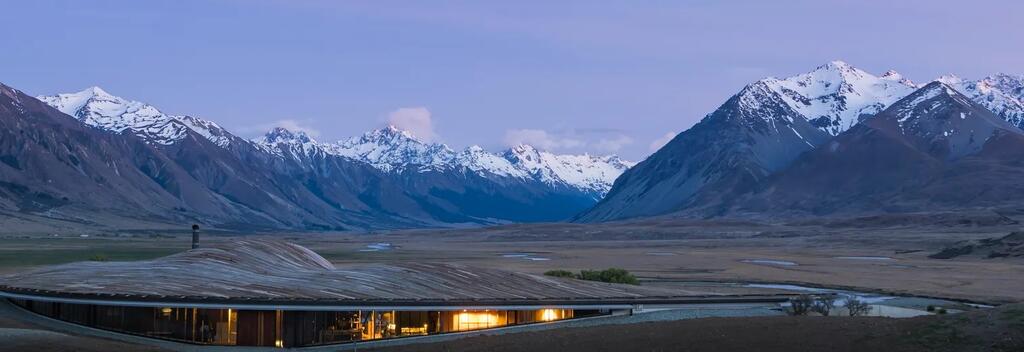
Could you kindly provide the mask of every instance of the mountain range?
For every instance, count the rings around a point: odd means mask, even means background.
[[[334,230],[476,225],[511,222],[563,220],[587,208],[601,198],[618,175],[632,164],[615,156],[559,155],[520,145],[496,154],[475,146],[456,152],[443,144],[422,142],[410,133],[390,126],[335,143],[318,142],[303,133],[277,128],[254,140],[240,138],[212,121],[186,115],[168,115],[149,104],[113,96],[97,86],[73,93],[33,98],[5,85],[2,118],[6,125],[0,179],[0,209],[6,221],[55,220],[69,225],[101,218],[116,223],[171,223],[196,222],[228,229],[269,229]],[[95,145],[105,141],[120,148]]]
[[[811,72],[782,79],[766,78],[748,85],[691,128],[679,134],[665,146],[620,176],[606,197],[594,207],[576,217],[576,221],[593,222],[662,215],[690,217],[809,215],[836,215],[894,211],[925,211],[939,208],[1018,207],[1016,186],[1008,185],[1000,192],[1000,186],[1013,182],[1019,161],[1015,144],[1024,124],[1024,77],[1001,74],[970,82],[948,75],[921,86],[892,70],[878,77],[838,60],[821,66]]]
[[[697,123],[637,165],[614,156],[560,155],[521,144],[497,153],[473,146],[457,151],[444,144],[426,142],[392,125],[337,141],[319,141],[303,132],[276,128],[253,140],[238,137],[214,122],[192,116],[166,114],[146,103],[116,97],[96,87],[73,93],[34,97],[0,84],[0,219],[7,226],[47,222],[59,227],[92,226],[114,228],[175,226],[194,222],[225,229],[353,230],[424,227],[443,227],[567,220],[596,222],[653,216],[778,218],[981,208],[1020,211],[1024,192],[1016,183],[1024,173],[1024,76],[998,74],[972,81],[949,75],[920,85],[891,70],[878,77],[839,60],[788,78],[764,78],[746,86]]]

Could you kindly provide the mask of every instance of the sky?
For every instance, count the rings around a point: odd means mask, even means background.
[[[918,82],[950,73],[974,79],[998,72],[1024,74],[1024,1],[914,1],[702,1],[386,1],[238,0],[162,1],[3,0],[0,27],[4,34],[0,51],[0,82],[34,95],[49,95],[99,86],[114,95],[147,102],[170,114],[187,114],[213,120],[242,137],[255,137],[275,126],[304,130],[320,140],[331,141],[357,135],[390,123],[409,130],[424,140],[446,143],[457,150],[474,144],[495,151],[521,142],[559,153],[613,154],[640,161],[676,133],[687,129],[749,83],[768,76],[783,77],[805,72],[832,60],[842,60],[877,75],[891,68]]]

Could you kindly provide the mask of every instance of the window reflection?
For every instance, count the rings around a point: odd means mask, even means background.
[[[22,300],[11,300],[17,304],[36,313],[62,320],[103,329],[164,339],[184,341],[198,344],[285,347],[308,346],[466,331],[513,325],[560,320],[608,313],[596,310],[546,309],[530,310],[484,310],[416,311],[375,310],[355,311],[269,311],[159,307],[128,307],[58,303]]]

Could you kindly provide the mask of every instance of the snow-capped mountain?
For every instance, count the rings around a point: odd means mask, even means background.
[[[990,139],[1003,132],[1022,133],[1019,129],[947,84],[936,81],[929,84],[890,107],[882,117],[895,120],[899,133],[915,141],[922,150],[927,150],[936,157],[954,159],[979,152]],[[883,121],[879,121],[873,124],[881,129]]]
[[[753,192],[735,195],[737,199],[719,213],[778,217],[784,216],[863,215],[884,212],[916,212],[988,207],[1019,208],[1024,189],[1019,180],[1024,174],[1024,168],[1019,161],[1024,157],[1024,132],[950,86],[940,82],[932,82],[893,104],[882,112],[834,138],[821,147],[802,155],[787,168],[769,178]]]
[[[403,172],[411,168],[416,168],[410,171],[440,170],[450,165],[454,158],[456,153],[446,145],[438,143],[424,143],[407,131],[402,130],[394,126],[389,125],[384,128],[371,131],[360,136],[342,140],[336,143],[326,144],[325,148],[331,153],[367,163],[385,172]]]
[[[563,184],[570,185],[579,189],[598,192],[602,198],[608,191],[616,178],[627,169],[636,163],[625,161],[614,155],[603,156],[581,155],[561,155],[543,151],[539,151],[530,145],[520,144],[499,154],[512,165],[515,169],[547,184]]]
[[[958,91],[966,95],[1010,123],[1018,127],[1024,128],[1024,76],[1019,75],[997,74],[974,81],[965,80],[953,75],[942,76],[937,80],[951,86]]]
[[[422,142],[408,132],[390,126],[334,143],[320,142],[303,133],[279,128],[251,141],[238,138],[214,122],[185,115],[167,115],[150,104],[117,97],[95,86],[80,92],[37,97],[42,103],[73,117],[67,120],[113,137],[144,142],[152,147],[138,154],[156,153],[136,161],[135,167],[153,177],[154,186],[166,188],[162,195],[180,203],[151,213],[156,219],[172,213],[204,219],[212,224],[255,227],[329,229],[407,227],[562,220],[590,206],[606,193],[615,177],[630,164],[613,157],[565,156],[541,152],[543,163],[524,163],[504,157],[507,153],[492,153],[475,146],[457,152],[443,144]],[[214,198],[212,202],[197,197]]]
[[[761,81],[780,95],[789,106],[801,114],[813,125],[832,135],[836,135],[850,128],[863,118],[872,116],[916,89],[913,82],[891,69],[880,77],[875,76],[841,61],[832,61],[810,72],[782,79],[768,78]]]
[[[36,97],[40,100],[68,115],[73,116],[90,126],[117,133],[132,133],[151,143],[163,145],[171,145],[187,137],[188,131],[193,131],[222,147],[226,146],[236,138],[214,122],[190,116],[179,115],[175,116],[164,114],[152,105],[111,95],[102,89],[94,86],[78,92]]]
[[[457,152],[443,143],[427,143],[418,139],[411,133],[390,125],[383,128],[333,143],[318,142],[302,132],[294,132],[277,128],[254,140],[255,144],[275,154],[298,156],[326,153],[365,163],[385,173],[396,174],[434,172],[458,172],[469,171],[483,177],[500,177],[538,181],[553,187],[568,187],[592,194],[598,199],[608,191],[616,178],[633,164],[616,156],[562,155],[537,150],[531,146],[520,145],[499,153],[488,152],[476,145]]]
[[[281,157],[292,158],[299,162],[303,162],[312,158],[330,154],[323,150],[322,145],[302,131],[291,131],[287,129],[278,127],[251,141],[259,150]]]
[[[787,168],[800,154],[817,149],[835,136],[842,134],[916,91],[920,86],[894,71],[875,76],[841,61],[833,61],[806,73],[780,79],[770,77],[751,83],[690,129],[681,133],[661,149],[620,176],[606,197],[593,208],[578,217],[579,221],[597,221],[664,214],[685,210],[702,209],[704,216],[729,208],[730,196],[755,189],[774,174]],[[974,82],[948,82],[979,104],[1019,126],[1021,79],[1015,76],[998,75]],[[963,155],[977,146],[961,150],[957,140],[952,156]]]
[[[818,153],[823,145],[841,149],[833,139],[886,112],[899,134],[911,136],[922,145],[921,150],[942,154],[944,158],[955,159],[978,153],[992,137],[1014,129],[1010,125],[1022,126],[1024,79],[1018,76],[999,74],[976,81],[967,81],[951,76],[938,79],[948,85],[934,83],[921,87],[893,70],[877,77],[839,60],[818,67],[813,71],[782,79],[766,78],[750,84],[692,128],[683,132],[646,160],[624,173],[602,201],[579,217],[579,221],[598,221],[685,211],[700,216],[712,216],[728,211],[742,194],[759,189],[781,172],[791,169],[796,158],[809,152]],[[828,180],[858,174],[858,170],[848,168],[863,156],[872,161],[870,151],[861,150],[851,154],[845,165],[828,163],[827,155],[816,163],[824,187],[811,194],[821,197],[828,192]],[[907,158],[920,168],[926,169],[937,162],[916,158]],[[909,171],[906,165],[887,165],[891,172]],[[792,186],[795,192],[805,180],[797,177]]]

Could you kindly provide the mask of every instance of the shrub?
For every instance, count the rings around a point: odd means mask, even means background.
[[[90,261],[105,262],[109,260],[109,259],[106,255],[102,254],[96,254],[91,256],[88,260]]]
[[[947,310],[944,308],[938,308],[937,314],[942,315],[947,314]]]
[[[928,305],[926,308],[927,311],[930,312],[934,312],[936,308],[936,307],[932,305]]]
[[[638,279],[626,270],[618,268],[611,268],[603,270],[583,270],[576,274],[566,270],[551,270],[544,273],[546,276],[570,278],[592,281],[596,281],[609,283],[613,283],[639,285]]]
[[[584,270],[579,273],[579,278],[584,280],[605,282],[610,283],[616,283],[638,285],[639,283],[636,277],[624,269],[616,268],[610,268],[603,270]]]
[[[797,316],[807,315],[811,310],[814,305],[814,298],[807,294],[802,294],[794,298],[790,299],[790,303],[789,314]]]
[[[821,295],[816,298],[811,309],[812,310],[824,316],[829,316],[831,312],[835,305],[836,297],[835,295]]]
[[[845,305],[849,312],[849,316],[861,316],[869,314],[873,308],[867,303],[853,296],[847,298]]]

